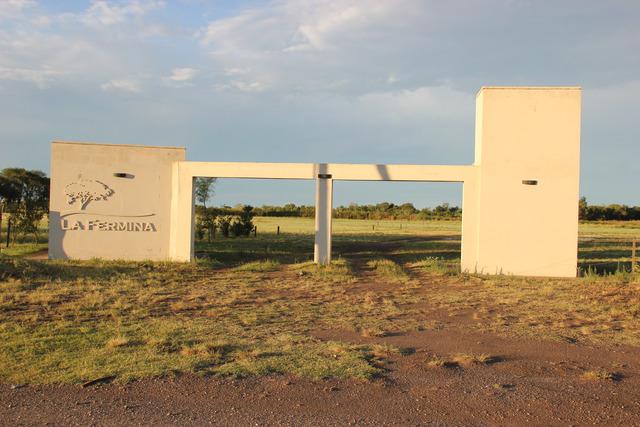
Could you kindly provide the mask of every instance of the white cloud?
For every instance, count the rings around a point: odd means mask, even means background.
[[[175,82],[185,82],[191,80],[199,73],[199,69],[189,68],[176,68],[172,70],[172,73],[170,77],[169,75],[169,79]]]
[[[84,12],[83,20],[87,25],[94,26],[110,26],[122,23],[130,17],[142,16],[155,9],[162,7],[164,3],[163,1],[153,0],[142,1],[136,0],[120,3],[103,0],[98,0],[93,2],[89,8]]]
[[[214,90],[218,91],[222,91],[235,90],[242,92],[249,92],[257,93],[262,92],[268,89],[268,85],[258,81],[253,81],[233,80],[225,84],[218,83],[213,85]]]
[[[423,120],[427,118],[459,118],[463,116],[474,108],[474,95],[455,90],[448,86],[435,86],[433,87],[421,87],[414,90],[375,92],[362,95],[357,98],[357,106],[367,115],[385,120],[395,121],[400,120]]]
[[[10,18],[18,15],[26,9],[31,7],[35,5],[35,1],[31,0],[0,0],[0,18]]]
[[[116,80],[111,80],[105,83],[100,86],[103,91],[120,91],[132,93],[137,93],[141,92],[141,86],[139,82],[135,80],[131,79],[114,79]]]
[[[22,2],[23,13],[13,21],[11,26],[0,27],[0,79],[31,82],[41,88],[57,84],[80,86],[99,87],[103,90],[114,90],[137,92],[142,90],[138,80],[120,79],[123,74],[141,76],[149,72],[141,61],[139,49],[143,46],[140,35],[147,26],[142,22],[136,22],[137,26],[119,26],[117,30],[95,31],[80,24],[92,22],[97,25],[112,25],[132,17],[140,17],[163,4],[159,1],[134,1],[120,2],[96,1],[85,11],[46,14],[38,5],[25,12],[28,2]],[[4,0],[0,0],[0,13],[4,13],[8,7]],[[17,2],[11,10],[18,10]]]
[[[245,81],[235,80],[230,83],[231,86],[241,91],[246,92],[261,92],[267,89],[267,85],[261,82],[257,81],[248,81],[250,82]]]
[[[35,84],[39,87],[43,89],[46,85],[57,77],[62,75],[63,73],[58,71],[46,69],[13,68],[5,67],[0,67],[0,80],[21,81],[30,82]]]
[[[394,7],[391,2],[379,2],[375,3],[359,1],[335,1],[337,2],[320,3],[309,13],[303,9],[296,11],[295,15],[299,23],[294,38],[294,43],[284,50],[289,51],[322,50],[330,48],[338,48],[340,34],[351,33],[374,24],[378,21],[385,18]]]
[[[39,15],[32,19],[31,23],[36,27],[44,28],[50,26],[54,20],[52,17],[44,15]]]
[[[324,91],[328,90],[369,91],[385,82],[390,69],[380,69],[380,58],[370,58],[388,50],[394,52],[405,52],[409,45],[403,42],[404,33],[400,32],[388,38],[388,30],[406,27],[413,30],[422,12],[416,13],[418,0],[399,0],[392,2],[374,2],[363,0],[336,0],[326,1],[286,0],[245,10],[233,16],[212,21],[197,33],[197,37],[208,52],[212,61],[224,69],[226,78],[217,84],[241,89],[247,86],[236,82],[261,82],[262,87],[277,91]]]
[[[60,34],[52,34],[46,31],[32,30],[30,31],[0,32],[0,68],[5,79],[31,81],[42,87],[53,82],[72,82],[78,84],[85,81],[91,81],[95,83],[111,79],[115,75],[122,75],[123,61],[119,52],[107,49],[101,49],[97,43],[89,37],[70,37]]]
[[[227,68],[229,69],[225,69],[224,74],[226,76],[234,76],[245,75],[249,73],[251,69],[247,68]]]

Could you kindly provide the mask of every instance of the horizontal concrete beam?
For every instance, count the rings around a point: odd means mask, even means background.
[[[407,181],[464,182],[473,179],[474,165],[407,165],[393,164],[389,165],[381,164],[348,164],[282,163],[226,162],[186,162],[179,162],[180,173],[195,177],[237,178],[256,179],[317,179],[319,174],[334,180],[378,181]]]

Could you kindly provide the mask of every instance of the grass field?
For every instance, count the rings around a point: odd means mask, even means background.
[[[102,377],[115,377],[118,381],[188,372],[209,375],[244,376],[287,373],[313,378],[335,377],[368,379],[385,374],[385,360],[411,351],[374,341],[392,335],[445,327],[446,319],[467,316],[457,327],[509,336],[610,345],[617,344],[640,345],[640,276],[627,271],[629,252],[623,241],[608,244],[606,239],[637,236],[639,224],[582,224],[580,256],[582,267],[608,265],[610,274],[598,275],[592,271],[578,279],[530,279],[505,276],[485,277],[459,273],[460,222],[335,221],[334,264],[321,268],[309,262],[312,255],[312,219],[256,218],[258,236],[197,243],[197,263],[36,261],[19,256],[0,257],[0,379],[16,383],[81,382]],[[375,340],[369,344],[355,344],[347,340],[328,341],[317,338],[317,330],[350,331]],[[281,235],[274,234],[280,224]]]
[[[394,248],[386,252],[399,262],[412,262],[429,256],[444,260],[453,265],[460,260],[461,221],[434,221],[350,220],[336,219],[333,224],[334,238],[333,254],[339,256],[354,255],[354,251],[362,255],[373,255],[374,251],[367,251],[367,245],[373,248],[383,245]],[[254,221],[258,228],[258,235],[256,239],[217,240],[212,243],[199,242],[195,249],[201,254],[209,254],[215,259],[231,262],[268,257],[277,258],[284,262],[297,262],[311,259],[313,255],[313,240],[314,220],[310,218],[291,218],[259,217]],[[631,246],[634,238],[640,242],[640,222],[613,222],[581,223],[579,229],[579,267],[583,273],[607,274],[631,269]],[[281,235],[274,236],[279,226]]]
[[[392,245],[399,241],[402,247],[393,252],[398,259],[407,261],[432,256],[452,261],[460,257],[461,221],[356,220],[334,219],[333,225],[334,239],[334,254],[340,255],[352,249],[352,243],[360,242],[360,252],[366,252],[364,247],[367,243]],[[258,237],[253,239],[217,239],[212,243],[198,242],[196,248],[200,255],[206,254],[222,262],[238,262],[266,257],[277,258],[283,262],[297,262],[312,259],[314,220],[309,218],[256,217],[254,222],[258,228]],[[579,268],[584,272],[590,271],[597,274],[606,274],[621,270],[630,269],[631,255],[631,243],[633,239],[640,241],[640,222],[636,221],[582,222],[579,227]],[[1,253],[12,256],[22,256],[46,250],[47,222],[42,222],[39,242],[34,242],[33,236],[19,236],[16,242],[5,248],[4,240],[0,246]],[[1,236],[6,236],[6,220]],[[421,237],[428,237],[432,240],[428,243]],[[279,226],[281,235],[275,235]]]

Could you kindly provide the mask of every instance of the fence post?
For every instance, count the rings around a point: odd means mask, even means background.
[[[636,268],[636,252],[637,240],[634,238],[632,242],[632,247],[631,266],[631,272],[634,272]]]
[[[253,229],[254,233],[254,237],[257,237],[257,226],[254,226],[254,231]]]
[[[278,224],[277,229],[277,235],[281,234],[280,233],[280,227]]]

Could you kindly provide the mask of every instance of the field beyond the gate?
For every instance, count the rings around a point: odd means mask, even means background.
[[[530,278],[460,274],[460,223],[456,221],[416,222],[335,220],[332,265],[323,268],[313,264],[313,220],[297,218],[256,218],[257,236],[196,242],[196,263],[100,261],[49,261],[27,256],[0,256],[0,393],[39,411],[19,412],[35,423],[46,420],[37,414],[57,413],[56,406],[87,400],[84,390],[72,384],[104,385],[104,423],[124,422],[133,416],[114,404],[119,398],[118,384],[129,384],[146,399],[167,398],[150,406],[144,422],[157,415],[151,406],[167,408],[179,401],[180,408],[167,409],[167,413],[199,413],[206,406],[229,422],[255,422],[284,398],[302,408],[317,401],[332,408],[323,413],[340,414],[339,401],[369,407],[379,423],[388,423],[427,402],[453,420],[462,401],[474,406],[481,423],[501,423],[505,416],[525,423],[530,406],[553,402],[545,411],[563,408],[562,413],[537,419],[542,425],[558,419],[606,423],[611,413],[631,424],[639,420],[623,409],[636,404],[640,381],[640,274],[630,272],[630,241],[639,232],[640,224],[582,224],[579,255],[583,276],[575,279]],[[383,414],[376,411],[390,396],[401,405]],[[0,406],[0,417],[10,420],[20,410]],[[236,405],[255,408],[240,415],[228,411]],[[216,399],[205,399],[206,391],[220,396]],[[18,253],[29,253],[25,242]],[[38,392],[55,400],[36,398]],[[493,412],[482,411],[487,407],[502,408]],[[311,415],[301,410],[298,420]],[[416,411],[416,422],[426,419]],[[466,425],[473,419],[459,418]]]

